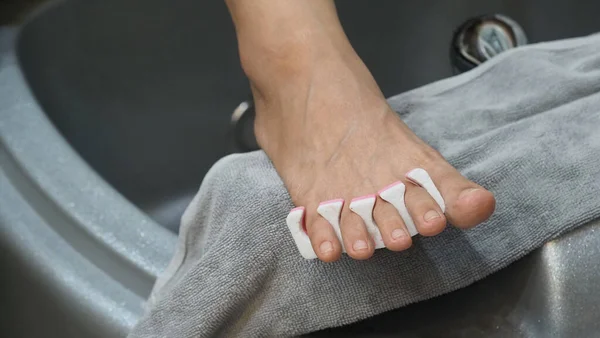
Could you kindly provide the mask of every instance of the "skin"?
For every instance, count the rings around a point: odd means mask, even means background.
[[[256,107],[255,131],[258,143],[272,161],[295,205],[306,207],[306,229],[318,258],[326,262],[336,261],[341,255],[341,246],[332,228],[316,211],[320,202],[340,198],[345,201],[340,220],[343,241],[349,256],[355,259],[367,259],[373,255],[374,245],[360,217],[349,210],[348,205],[353,198],[375,193],[391,183],[402,181],[407,187],[405,197],[407,207],[421,235],[432,236],[439,234],[448,223],[463,229],[473,227],[489,218],[494,211],[495,201],[493,194],[477,184],[466,179],[435,150],[417,137],[388,105],[376,82],[349,42],[340,24],[333,0],[226,0],[236,28],[242,67],[250,81]],[[406,250],[413,243],[401,218],[394,207],[378,197],[374,210],[374,218],[379,227],[387,248],[396,251]],[[407,181],[404,174],[415,168],[424,168],[430,175],[446,202],[445,215],[425,190]]]

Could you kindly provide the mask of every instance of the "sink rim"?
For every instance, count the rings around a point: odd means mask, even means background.
[[[8,155],[0,163],[0,169],[12,165],[23,175],[8,178],[18,186],[24,178],[37,189],[46,200],[69,218],[72,224],[100,248],[109,252],[113,264],[123,267],[139,280],[144,280],[144,285],[130,286],[131,291],[144,298],[148,295],[155,280],[171,259],[176,243],[176,235],[156,223],[126,199],[103,179],[83,160],[60,134],[37,103],[22,72],[18,61],[17,48],[24,25],[16,29],[1,28],[1,32],[7,45],[0,49],[0,89],[4,94],[0,104],[0,150]],[[110,270],[104,272],[119,280]],[[91,258],[82,252],[83,257]]]

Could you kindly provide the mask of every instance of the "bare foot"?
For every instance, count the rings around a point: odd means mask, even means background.
[[[342,198],[345,202],[341,215],[340,226],[345,249],[354,259],[367,259],[373,254],[374,245],[361,218],[349,209],[350,201],[354,198],[371,194],[397,181],[406,183],[406,205],[420,235],[431,236],[440,233],[448,222],[459,228],[470,228],[486,220],[494,212],[495,200],[492,193],[465,178],[437,152],[417,137],[390,108],[370,73],[350,45],[339,23],[333,1],[274,2],[263,0],[250,3],[228,0],[238,34],[242,64],[251,81],[257,113],[255,131],[260,146],[267,153],[286,186],[295,205],[306,207],[306,228],[315,252],[322,261],[335,261],[340,257],[342,246],[330,224],[316,212],[320,202]],[[396,208],[378,197],[373,214],[387,249],[398,251],[410,248],[412,241]],[[441,193],[446,205],[445,215],[427,191],[405,180],[405,174],[416,168],[423,168],[428,172]]]
[[[263,110],[256,122],[257,137],[260,144],[272,160],[296,205],[306,207],[306,228],[316,255],[323,261],[336,261],[340,256],[342,247],[329,223],[316,212],[320,202],[342,198],[346,202],[341,214],[340,227],[347,254],[356,259],[367,259],[373,254],[374,245],[361,218],[347,207],[353,198],[375,193],[389,184],[399,181],[406,183],[406,205],[419,233],[426,236],[436,235],[444,229],[447,221],[460,228],[472,227],[486,220],[493,213],[495,202],[492,193],[465,178],[444,160],[441,155],[417,137],[390,108],[367,70],[359,59],[347,60],[334,58],[321,60],[307,79],[273,92],[274,96],[257,96],[257,110]],[[409,248],[412,241],[401,217],[392,205],[378,197],[373,214],[387,249],[398,251]],[[424,168],[430,175],[443,196],[447,206],[445,215],[427,191],[406,181],[405,174],[416,168]]]

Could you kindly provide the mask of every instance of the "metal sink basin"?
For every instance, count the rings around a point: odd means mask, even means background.
[[[234,150],[229,123],[234,108],[249,97],[249,87],[239,65],[234,29],[223,1],[198,2],[188,1],[171,2],[134,0],[120,1],[87,2],[71,1],[51,9],[25,27],[19,45],[20,62],[36,97],[46,113],[69,142],[94,169],[126,197],[160,223],[174,230],[178,227],[180,215],[195,192],[205,173],[216,160]],[[347,1],[338,3],[341,19],[353,44],[372,72],[386,95],[392,95],[452,75],[449,60],[449,45],[453,32],[466,18],[484,13],[504,13],[521,23],[532,41],[548,40],[592,33],[600,28],[595,14],[599,6],[592,2],[571,2],[517,1],[416,1],[410,5],[400,2],[385,1],[373,2]]]
[[[130,200],[160,223],[174,230],[178,229],[179,217],[195,193],[205,174],[215,161],[234,150],[228,132],[230,118],[234,108],[251,93],[239,65],[234,29],[223,2],[215,1],[196,4],[192,1],[180,1],[170,4],[160,1],[126,1],[90,2],[70,1],[52,8],[25,27],[18,45],[19,58],[25,74],[37,99],[52,121],[69,142],[96,171]]]
[[[239,64],[233,27],[223,1],[104,0],[60,2],[40,12],[9,43],[0,44],[0,170],[0,204],[12,207],[0,209],[0,239],[0,247],[10,254],[0,258],[0,267],[7,271],[2,292],[10,296],[5,306],[17,310],[1,318],[24,332],[44,332],[46,337],[123,336],[143,310],[141,304],[157,274],[164,268],[173,250],[180,216],[214,161],[235,150],[230,123],[232,110],[251,94]],[[600,271],[596,266],[600,256],[600,223],[594,223],[553,242],[502,271],[463,290],[338,329],[322,331],[314,335],[376,336],[403,335],[414,337],[458,336],[463,337],[591,337],[600,330]],[[443,0],[437,1],[338,1],[338,7],[343,25],[358,52],[388,96],[452,75],[448,54],[453,30],[470,17],[485,13],[503,13],[520,23],[533,42],[578,36],[600,31],[600,3],[591,1]],[[41,320],[37,327],[25,327],[31,307]],[[17,228],[13,221],[26,214],[32,217]],[[23,303],[32,288],[36,297]],[[68,320],[71,326],[64,328],[56,323]]]

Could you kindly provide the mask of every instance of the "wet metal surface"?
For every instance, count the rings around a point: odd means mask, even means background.
[[[598,264],[600,253],[600,222],[597,221],[547,244],[542,248],[495,274],[462,290],[380,315],[364,321],[341,328],[323,331],[310,336],[329,336],[333,334],[346,337],[532,337],[598,337],[600,332],[600,271]]]

